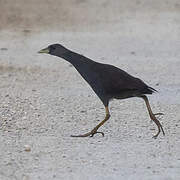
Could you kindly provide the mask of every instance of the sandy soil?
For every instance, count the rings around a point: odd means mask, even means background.
[[[57,3],[50,6],[46,0],[38,16],[34,0],[28,6],[21,1],[14,1],[14,7],[6,1],[0,1],[2,10],[10,10],[3,13],[0,36],[0,99],[0,180],[48,180],[52,179],[79,180],[90,179],[101,180],[179,180],[180,176],[180,85],[180,55],[179,51],[180,19],[178,1],[156,1],[157,4],[140,1],[113,4],[103,0],[98,3],[78,0],[79,1],[62,1],[60,6],[63,11],[55,9],[59,13],[69,10],[65,17],[60,16],[60,24],[55,20],[57,15],[51,14],[41,21],[37,18],[46,16],[49,11],[48,7],[56,7]],[[100,62],[109,63],[117,66],[142,79],[151,86],[155,88],[160,92],[149,97],[154,112],[162,112],[166,114],[160,118],[166,134],[165,138],[162,134],[156,139],[151,138],[157,130],[155,125],[150,122],[144,103],[141,99],[134,98],[120,101],[114,101],[110,102],[111,119],[100,129],[105,133],[105,137],[97,135],[92,138],[71,138],[70,134],[77,134],[88,131],[104,118],[104,109],[102,104],[87,84],[70,64],[61,59],[47,55],[37,54],[37,51],[54,42],[59,42],[71,49]],[[52,22],[52,30],[44,24]],[[15,19],[11,20],[14,14],[17,14]],[[72,12],[79,13],[76,17]],[[97,12],[99,17],[94,17]],[[81,13],[86,14],[84,18]]]

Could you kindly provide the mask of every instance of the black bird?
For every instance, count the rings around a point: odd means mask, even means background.
[[[126,72],[112,65],[99,63],[92,60],[84,56],[74,52],[70,50],[59,44],[52,44],[46,48],[39,51],[39,53],[45,53],[60,57],[71,63],[91,87],[102,102],[104,104],[105,108],[106,115],[103,121],[101,122],[89,132],[84,134],[78,135],[72,135],[72,137],[83,137],[92,136],[97,133],[101,133],[104,137],[104,132],[99,132],[98,130],[110,117],[108,106],[111,99],[123,99],[127,98],[136,97],[142,98],[145,102],[150,117],[152,121],[154,121],[158,128],[158,133],[152,137],[156,138],[162,130],[164,136],[165,134],[162,125],[156,117],[156,115],[163,115],[163,113],[159,113],[153,114],[146,94],[153,94],[156,90],[151,87],[147,85],[141,80],[137,78],[132,76]]]

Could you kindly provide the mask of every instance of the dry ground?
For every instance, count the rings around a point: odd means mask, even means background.
[[[180,23],[179,6],[178,1],[132,1],[110,3],[104,0],[98,1],[61,1],[57,4],[46,1],[30,1],[27,4],[20,0],[15,0],[13,5],[8,1],[1,0],[0,5],[1,10],[0,55],[0,140],[0,180],[48,180],[52,179],[79,180],[117,180],[121,179],[136,180],[178,180],[180,176],[180,87],[180,55],[179,51]],[[104,109],[102,104],[86,83],[71,65],[59,58],[37,54],[37,51],[54,42],[59,42],[76,51],[97,61],[115,65],[142,79],[151,86],[155,88],[160,92],[149,97],[154,112],[165,112],[164,116],[160,118],[166,133],[165,137],[161,134],[157,140],[151,138],[157,129],[155,125],[150,122],[144,103],[141,99],[134,98],[121,101],[114,101],[110,103],[111,119],[100,129],[106,133],[104,138],[99,135],[89,138],[70,138],[71,134],[86,132],[96,125],[104,116]],[[25,151],[26,145],[30,147],[31,151]],[[52,14],[52,10],[57,13]]]

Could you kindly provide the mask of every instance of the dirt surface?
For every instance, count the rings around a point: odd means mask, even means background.
[[[0,5],[1,12],[0,51],[0,137],[0,180],[57,180],[61,179],[70,180],[125,180],[180,180],[180,79],[180,55],[179,48],[180,26],[179,1],[127,1],[110,3],[104,0],[94,1],[59,1],[57,5],[51,1],[30,1],[14,0],[13,2],[1,0]],[[52,43],[58,42],[77,52],[100,62],[113,64],[142,79],[160,92],[148,97],[154,112],[163,112],[165,116],[159,117],[167,136],[160,135],[156,140],[151,137],[157,132],[155,124],[151,123],[143,100],[136,98],[119,101],[115,100],[110,103],[111,119],[100,129],[105,133],[105,137],[96,134],[93,138],[71,138],[70,135],[87,132],[103,119],[105,114],[103,105],[87,84],[70,64],[59,58],[41,54],[37,54],[37,51]]]

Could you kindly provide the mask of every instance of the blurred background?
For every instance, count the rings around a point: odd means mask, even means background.
[[[44,30],[71,31],[83,31],[87,32],[98,31],[105,31],[118,32],[118,33],[126,31],[130,33],[140,30],[143,27],[138,25],[143,25],[145,31],[149,31],[157,34],[159,30],[163,30],[162,33],[167,33],[172,29],[172,25],[175,29],[179,24],[179,20],[180,2],[177,0],[128,0],[124,1],[114,0],[116,1],[100,0],[99,1],[93,0],[90,1],[86,0],[59,0],[61,1],[37,0],[39,1],[33,0],[28,1],[26,0],[16,0],[12,1],[4,0],[0,0],[0,14],[1,22],[0,29],[3,30],[8,29],[14,31],[27,30],[33,31],[40,30]]]
[[[86,53],[93,58],[93,54],[97,54],[99,58],[103,60],[105,56],[111,61],[113,55],[114,57],[113,61],[115,64],[118,57],[118,64],[119,62],[119,55],[127,57],[127,56],[131,55],[132,57],[139,52],[139,56],[146,57],[154,56],[167,57],[179,56],[178,50],[180,30],[180,2],[177,0],[131,0],[121,1],[117,0],[113,1],[103,0],[95,1],[97,0],[67,0],[54,1],[44,0],[33,0],[29,1],[19,0],[14,0],[13,2],[6,0],[0,0],[0,18],[1,22],[0,27],[0,36],[1,40],[0,44],[2,48],[12,50],[16,50],[16,54],[20,55],[19,50],[34,55],[36,50],[52,43],[61,43],[81,53]],[[11,63],[20,62],[21,55],[18,60]],[[25,57],[22,63],[28,63]],[[107,52],[107,51],[111,51],[111,55],[109,57]],[[34,57],[31,62],[38,63],[38,60],[33,62]],[[104,48],[103,55],[102,57],[102,48]],[[16,47],[11,48],[15,43]],[[2,51],[3,55],[6,51]],[[8,61],[12,62],[9,58]],[[9,39],[12,41],[7,41]]]

